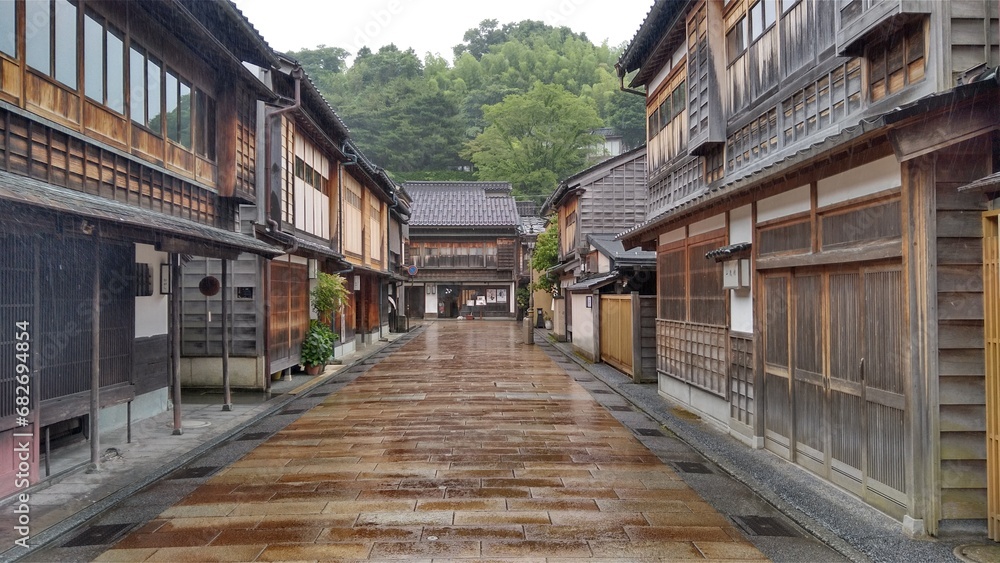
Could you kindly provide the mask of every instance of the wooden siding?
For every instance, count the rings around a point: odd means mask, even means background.
[[[639,347],[640,353],[641,371],[635,379],[636,383],[656,382],[657,350],[656,325],[657,300],[656,296],[639,296],[640,308],[639,328],[640,340]]]
[[[940,500],[943,519],[981,519],[987,516],[986,475],[986,457],[982,447],[971,448],[965,446],[972,435],[986,442],[985,369],[983,351],[985,347],[983,293],[983,239],[982,222],[978,217],[985,209],[984,198],[978,193],[958,193],[958,187],[992,172],[989,135],[938,152],[934,167],[936,242],[937,261],[940,269],[937,296],[938,356],[938,382],[941,456],[940,475]]]
[[[226,282],[227,290],[211,297],[204,296],[199,289],[199,283],[206,276],[213,276],[221,281],[221,260],[196,258],[183,266],[182,291],[182,355],[186,357],[222,357],[222,297],[225,292],[229,299],[230,355],[234,357],[258,357],[258,327],[262,320],[262,311],[257,303],[264,298],[259,293],[257,258],[244,254],[242,258],[229,262],[229,278]],[[236,287],[254,287],[256,299],[237,298]]]
[[[947,39],[950,52],[953,76],[958,76],[967,69],[984,65],[995,68],[1000,62],[1000,45],[998,45],[998,12],[1000,8],[996,2],[972,0],[952,0],[941,5],[944,10],[950,9],[950,29]]]
[[[601,295],[592,297],[599,300],[600,314],[600,359],[630,376],[634,376],[633,339],[633,311],[631,295]]]
[[[222,201],[211,191],[185,181],[162,170],[142,164],[118,152],[95,145],[7,110],[0,109],[0,169],[24,175],[59,186],[92,194],[201,223],[231,229],[234,218],[231,203]]]
[[[582,233],[591,234],[617,233],[643,222],[645,217],[648,194],[646,186],[646,157],[642,155],[634,159],[621,163],[596,180],[582,185],[586,190],[580,198],[579,213],[579,228]]]

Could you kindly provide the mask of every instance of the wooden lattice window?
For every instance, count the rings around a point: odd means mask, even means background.
[[[760,256],[778,254],[808,252],[811,248],[811,239],[812,227],[810,221],[806,220],[795,223],[763,228],[759,232],[759,238],[758,251]]]
[[[659,250],[658,256],[658,280],[659,318],[668,320],[685,321],[706,325],[726,326],[726,293],[723,289],[722,264],[705,258],[706,253],[724,244],[724,237],[694,242],[689,241]]]
[[[727,293],[723,288],[723,279],[722,264],[705,257],[706,253],[724,244],[724,239],[716,239],[688,247],[689,305],[688,320],[692,322],[707,325],[726,326],[726,297]]]
[[[902,217],[900,200],[850,210],[845,212],[825,215],[821,218],[822,238],[822,249],[834,248],[861,242],[888,239],[899,239],[902,235]]]
[[[925,77],[926,63],[926,48],[923,20],[907,26],[902,33],[889,34],[885,41],[871,46],[868,50],[870,99],[874,102],[899,91],[911,84],[921,81]]]
[[[660,252],[658,256],[658,314],[660,318],[671,320],[686,320],[686,290],[685,247],[673,250]]]

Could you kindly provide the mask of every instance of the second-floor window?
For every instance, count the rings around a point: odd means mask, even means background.
[[[903,89],[907,86],[920,81],[924,78],[926,65],[924,23],[920,21],[907,26],[902,33],[890,34],[885,41],[871,45],[868,49],[870,98],[872,102],[876,102]]]
[[[68,0],[32,0],[24,3],[26,28],[25,33],[25,60],[30,67],[52,78],[73,89],[77,88],[77,6]],[[4,0],[3,4],[14,4],[8,0]]]
[[[166,136],[172,141],[188,149],[192,149],[192,90],[191,85],[173,71],[168,69],[165,73],[164,91]]]
[[[84,89],[88,98],[111,109],[122,115],[125,109],[125,75],[124,58],[125,54],[123,34],[109,25],[99,16],[88,13],[84,19]]]
[[[17,54],[16,27],[16,3],[12,1],[4,1],[0,3],[0,52],[15,58]]]
[[[686,82],[683,78],[685,74],[682,69],[657,97],[649,100],[648,112],[649,170],[654,171],[685,151],[687,145]]]
[[[149,54],[141,47],[133,44],[130,48],[130,114],[132,121],[148,128],[157,134],[161,134],[160,104],[161,100],[161,74],[162,66],[159,60]]]

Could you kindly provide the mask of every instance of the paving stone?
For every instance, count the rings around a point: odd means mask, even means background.
[[[336,390],[328,385],[305,401],[285,408],[284,425],[273,425],[273,434],[258,443],[249,439],[233,443],[247,448],[243,457],[231,459],[147,525],[137,529],[102,556],[105,560],[173,558],[178,561],[197,559],[194,547],[204,548],[204,560],[450,560],[595,560],[733,558],[762,559],[736,530],[588,392],[540,347],[514,348],[520,333],[514,323],[434,323],[393,352],[349,372],[357,377]],[[652,430],[656,424],[628,409],[623,415]],[[590,383],[606,399],[621,408],[621,401],[600,384]],[[245,430],[249,433],[269,431],[270,423]],[[580,379],[587,377],[575,366],[573,373]]]

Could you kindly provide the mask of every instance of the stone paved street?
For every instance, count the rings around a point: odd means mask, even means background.
[[[219,471],[183,500],[126,537],[97,559],[103,561],[152,561],[509,558],[522,559],[761,559],[765,558],[731,524],[688,487],[671,468],[661,462],[539,348],[517,344],[519,333],[514,323],[433,323],[426,331],[345,388],[332,395],[238,461]]]

